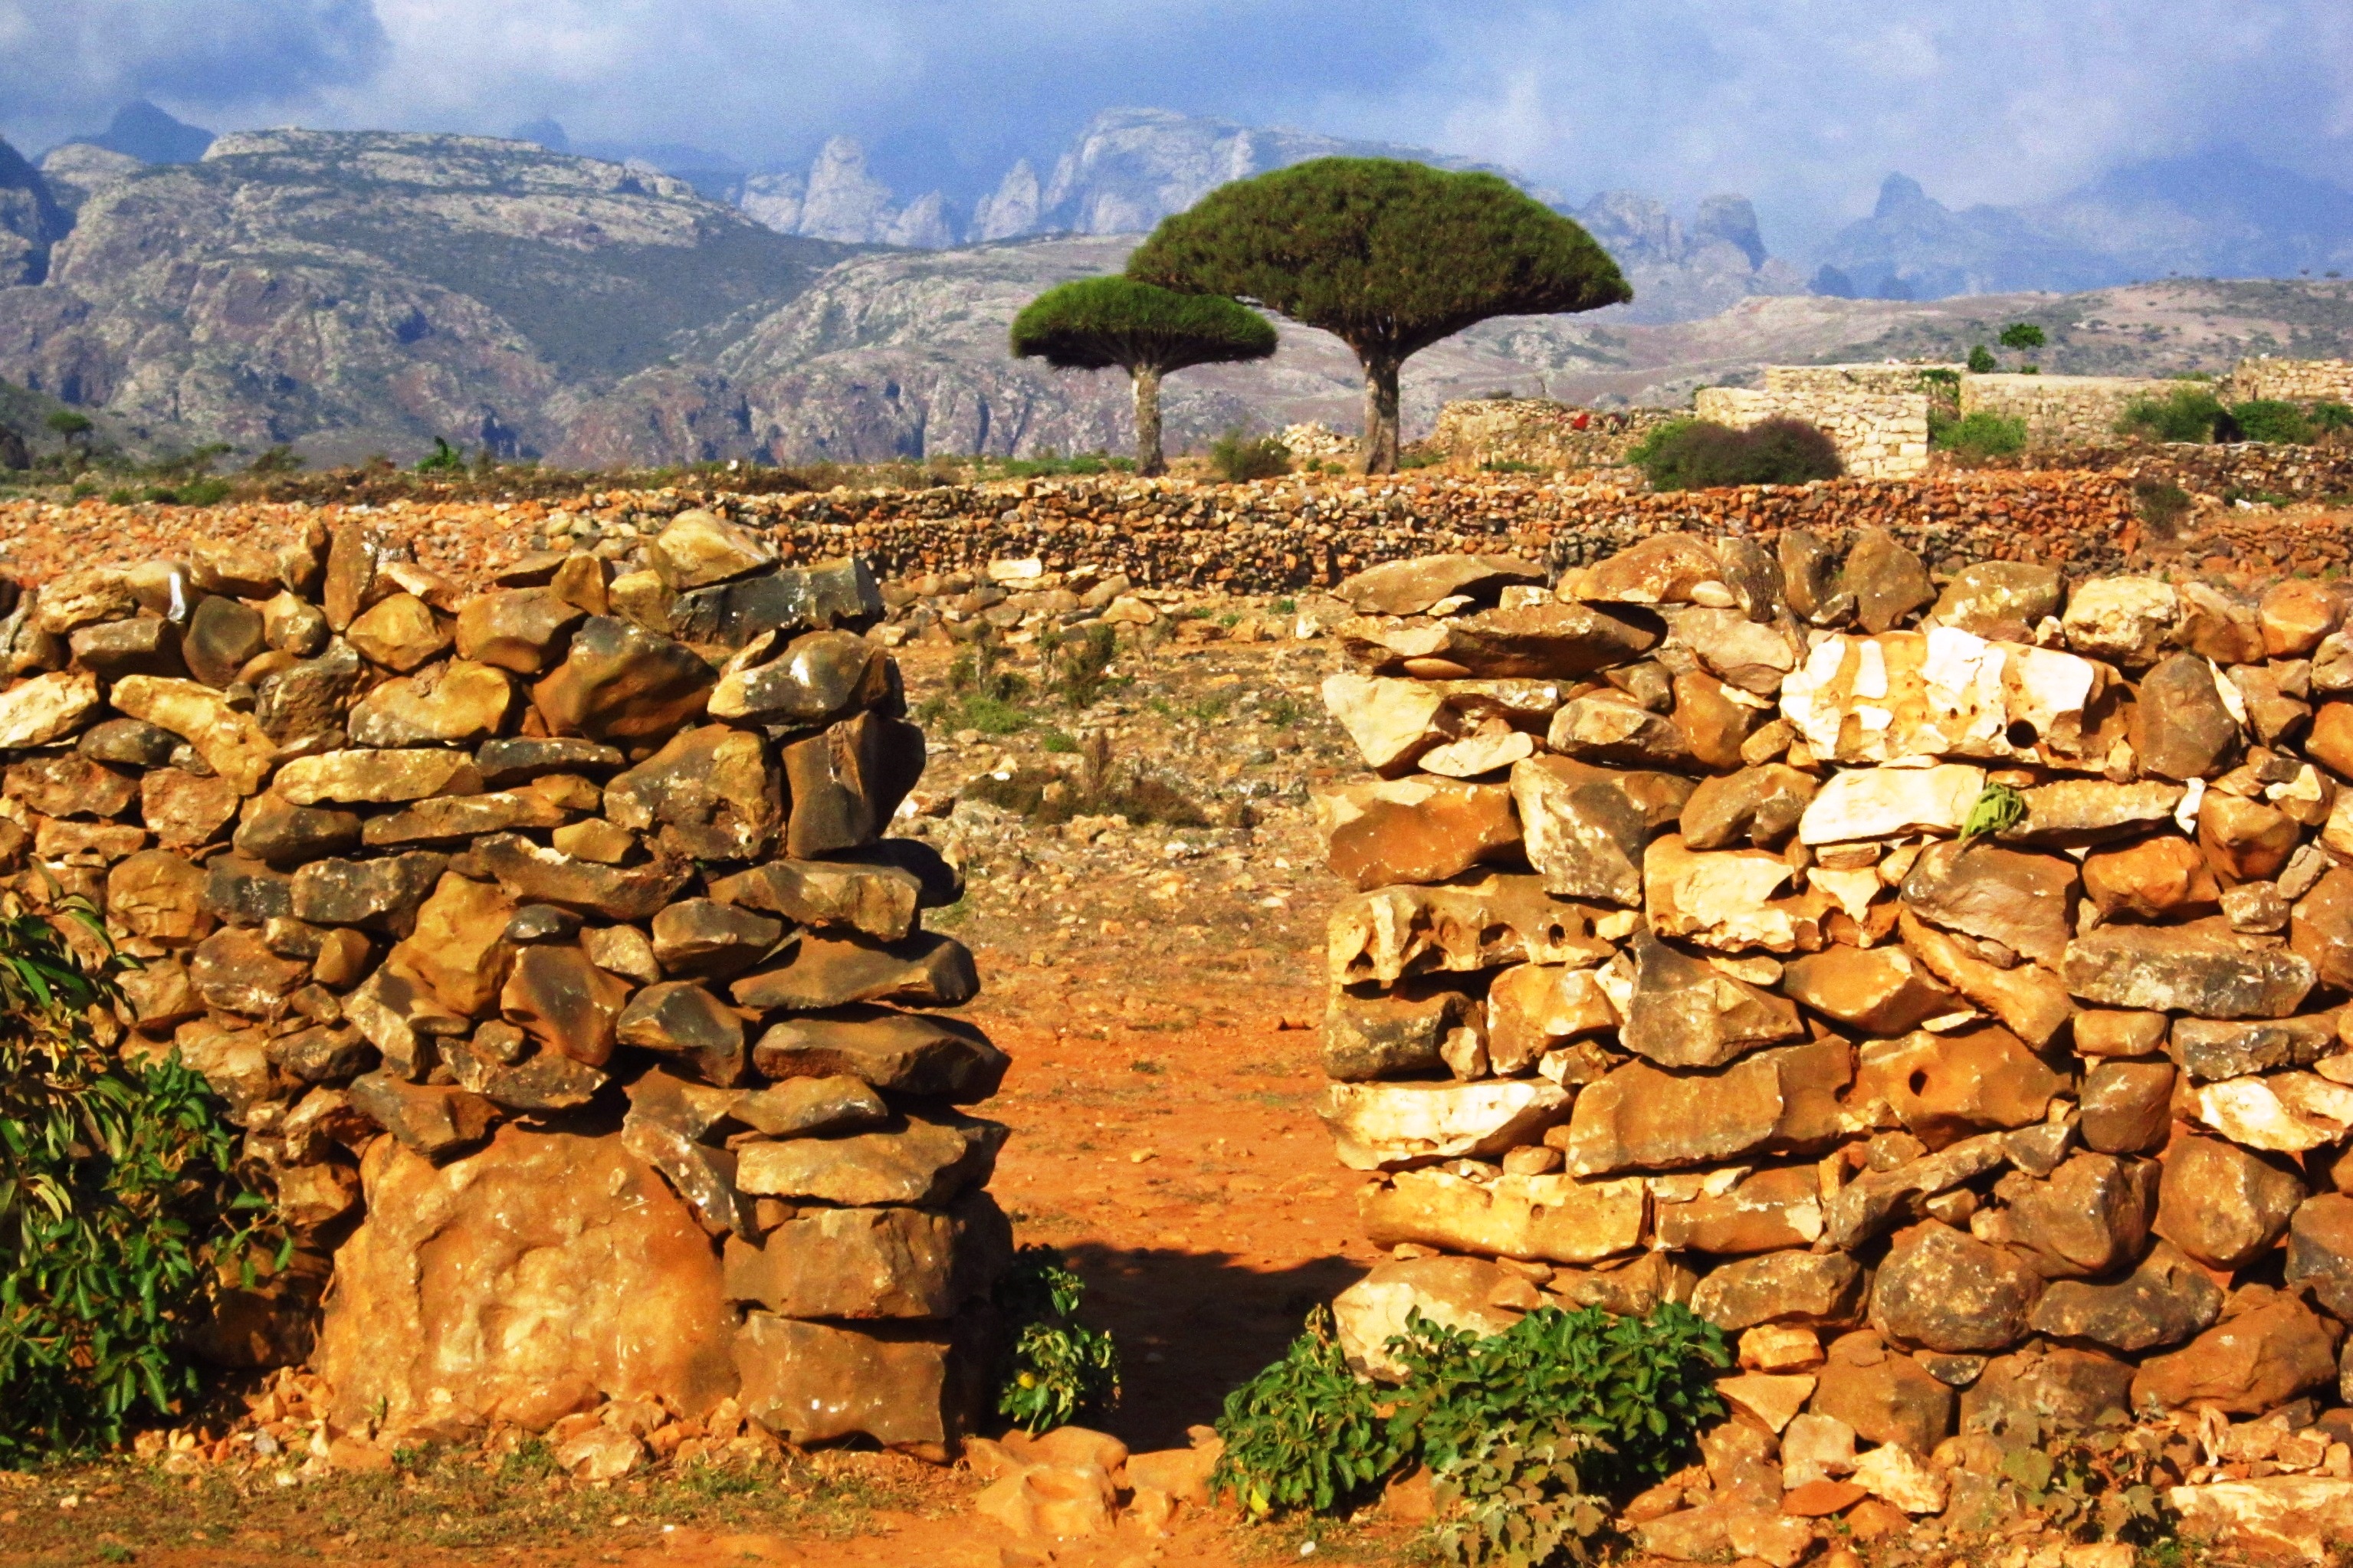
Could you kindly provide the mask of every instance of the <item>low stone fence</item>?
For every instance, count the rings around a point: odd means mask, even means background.
[[[2217,498],[2284,498],[2295,500],[2353,498],[2353,441],[2334,439],[2311,446],[2258,444],[2116,443],[2034,450],[2020,461],[2029,470],[2106,471],[2177,485],[2195,495]]]
[[[959,1110],[993,1093],[1007,1059],[950,1011],[977,988],[970,953],[922,928],[920,911],[957,897],[955,875],[923,846],[882,837],[925,758],[891,657],[859,634],[883,608],[863,563],[780,568],[769,544],[706,513],[684,514],[647,542],[642,571],[561,552],[508,565],[496,590],[469,596],[356,519],[277,548],[206,542],[166,563],[78,570],[21,592],[0,628],[1,842],[13,898],[42,909],[57,889],[88,895],[142,967],[126,978],[125,1053],[178,1051],[225,1099],[298,1242],[291,1265],[253,1291],[230,1291],[206,1336],[215,1355],[252,1366],[310,1356],[332,1388],[336,1433],[386,1436],[567,1424],[558,1458],[585,1473],[620,1474],[655,1428],[721,1443],[751,1417],[795,1442],[849,1436],[942,1456],[986,1407],[991,1283],[1011,1257],[1008,1224],[984,1190],[1006,1129]]]
[[[2216,389],[2225,403],[2259,400],[2277,400],[2302,403],[2327,401],[2353,404],[2353,360],[2290,360],[2261,357],[2243,359]]]
[[[2182,383],[2136,378],[1996,374],[1965,375],[1960,385],[1961,414],[1982,412],[2024,422],[2030,443],[2040,448],[2112,443],[2118,423],[2130,403],[2144,397],[2164,397]]]
[[[1798,1561],[1827,1516],[1864,1502],[1969,1531],[2006,1525],[2035,1505],[2007,1449],[2135,1418],[2167,1433],[2162,1484],[2189,1529],[2308,1553],[2353,1510],[2341,1429],[2315,1416],[2339,1398],[2353,1272],[2353,643],[2344,587],[2289,581],[2253,602],[2143,577],[2067,582],[2047,563],[1984,563],[1936,587],[1923,560],[1885,533],[1863,531],[1845,552],[1794,530],[1777,539],[1658,537],[1559,578],[1505,558],[1396,563],[1341,586],[1359,617],[1334,628],[1352,664],[1324,692],[1374,776],[1317,798],[1332,868],[1353,891],[1331,916],[1323,1112],[1343,1164],[1369,1175],[1361,1210],[1370,1238],[1396,1254],[1335,1303],[1343,1345],[1359,1370],[1396,1377],[1384,1346],[1410,1313],[1488,1332],[1542,1305],[1638,1312],[1681,1301],[1737,1340],[1739,1367],[1717,1384],[1736,1416],[1700,1442],[1706,1460],[1629,1513],[1642,1546],[1673,1559]]]
[[[1623,466],[1631,449],[1651,431],[1683,416],[1680,410],[1652,408],[1596,409],[1531,397],[1462,400],[1444,405],[1426,446],[1455,461],[1478,466],[1515,462],[1547,470],[1578,470]]]
[[[1905,479],[1926,474],[1930,463],[1928,395],[1921,391],[1888,392],[1858,388],[1812,388],[1799,394],[1769,387],[1766,389],[1705,388],[1695,394],[1694,411],[1699,418],[1737,428],[1747,428],[1770,416],[1796,417],[1815,426],[1830,437],[1849,476],[1863,479]]]

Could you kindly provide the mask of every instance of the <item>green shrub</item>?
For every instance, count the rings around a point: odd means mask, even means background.
[[[1599,1445],[1580,1434],[1567,1433],[1525,1442],[1496,1436],[1483,1438],[1475,1452],[1435,1480],[1432,1496],[1440,1516],[1435,1530],[1436,1542],[1450,1561],[1479,1568],[1538,1568],[1564,1553],[1581,1563],[1588,1560],[1587,1542],[1606,1526],[1609,1510],[1604,1500],[1586,1491],[1577,1466],[1578,1457]]]
[[[2144,479],[2134,483],[2133,491],[2136,511],[2143,521],[2161,537],[2169,537],[2193,509],[2193,498],[2182,488],[2170,482]]]
[[[2119,435],[2162,442],[2200,443],[2214,440],[2218,423],[2229,417],[2220,403],[2207,386],[2184,384],[2161,397],[2141,397],[2130,400],[2116,426]]]
[[[2316,431],[2324,434],[2334,434],[2353,428],[2353,406],[2340,401],[2324,400],[2313,404],[2307,411],[2307,417]]]
[[[1358,1380],[1345,1361],[1327,1308],[1318,1307],[1282,1358],[1228,1396],[1216,1427],[1225,1445],[1209,1480],[1213,1495],[1233,1492],[1253,1516],[1299,1509],[1327,1514],[1381,1481],[1410,1456],[1379,1407],[1373,1384]]]
[[[1485,1337],[1432,1323],[1415,1311],[1388,1349],[1408,1370],[1393,1397],[1352,1375],[1320,1309],[1283,1358],[1228,1397],[1217,1428],[1226,1446],[1211,1481],[1213,1490],[1235,1492],[1252,1513],[1303,1509],[1332,1512],[1412,1461],[1430,1467],[1450,1514],[1440,1522],[1440,1542],[1460,1562],[1538,1565],[1564,1548],[1576,1556],[1606,1518],[1603,1496],[1627,1496],[1689,1462],[1699,1428],[1725,1412],[1712,1376],[1733,1361],[1722,1331],[1676,1303],[1639,1319],[1541,1308],[1502,1333]]]
[[[1630,454],[1630,461],[1641,468],[1651,487],[1659,491],[1739,485],[1791,485],[1837,478],[1844,471],[1831,439],[1815,426],[1793,418],[1776,416],[1742,430],[1699,419],[1671,421],[1650,433]]]
[[[2025,449],[2028,428],[2023,418],[2007,417],[1981,408],[1959,418],[1932,418],[1930,422],[1931,446],[1969,458],[2012,456]]]
[[[162,1062],[134,1067],[98,1043],[90,1012],[115,997],[113,975],[132,962],[114,952],[94,905],[74,896],[59,900],[58,917],[81,928],[80,959],[51,922],[25,913],[0,917],[0,1462],[116,1443],[142,1413],[160,1419],[180,1412],[200,1391],[185,1346],[211,1281],[253,1235],[233,1223],[264,1205],[232,1175],[239,1141],[204,1079],[173,1055]]]
[[[1210,464],[1219,477],[1229,482],[1243,482],[1275,477],[1289,471],[1290,450],[1275,437],[1250,437],[1239,426],[1229,429],[1210,448]]]
[[[1711,1377],[1732,1363],[1722,1331],[1678,1303],[1665,1303],[1644,1318],[1614,1317],[1597,1309],[1537,1309],[1503,1333],[1482,1337],[1414,1318],[1391,1351],[1409,1371],[1394,1418],[1410,1431],[1418,1457],[1441,1473],[1453,1468],[1492,1436],[1527,1445],[1563,1432],[1580,1433],[1608,1444],[1608,1452],[1588,1468],[1608,1490],[1630,1493],[1660,1479],[1688,1460],[1699,1426],[1725,1413]]]
[[[1967,366],[1971,373],[1978,374],[1993,374],[1997,369],[1999,361],[1987,345],[1979,343],[1970,349],[1967,357]]]
[[[2232,405],[2229,411],[2242,440],[2264,444],[2309,445],[2315,438],[2314,424],[2302,408],[2292,402],[2267,399],[2243,402]]]
[[[2005,347],[2020,351],[2037,350],[2046,345],[2047,338],[2041,326],[2029,322],[2020,321],[2007,324],[2000,333],[1998,341]]]
[[[998,1411],[1032,1434],[1067,1424],[1082,1414],[1107,1411],[1116,1405],[1120,1390],[1117,1351],[1110,1333],[1079,1325],[1075,1316],[1084,1291],[1083,1281],[1067,1268],[1061,1253],[1049,1246],[1032,1245],[1020,1247],[1013,1265],[996,1288],[996,1303],[1015,1332],[999,1381]]]
[[[461,449],[453,447],[443,437],[438,436],[434,438],[436,450],[415,464],[415,471],[421,473],[462,473],[466,468]]]

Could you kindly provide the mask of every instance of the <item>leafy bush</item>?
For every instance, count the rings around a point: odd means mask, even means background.
[[[1318,1306],[1282,1358],[1228,1396],[1216,1427],[1225,1445],[1209,1481],[1213,1495],[1232,1491],[1252,1515],[1303,1509],[1327,1513],[1382,1480],[1409,1457],[1388,1417],[1379,1409],[1372,1384],[1359,1380],[1348,1367],[1335,1336],[1329,1309]]]
[[[1210,464],[1220,479],[1229,482],[1243,482],[1275,477],[1288,472],[1291,455],[1288,447],[1275,437],[1250,437],[1239,426],[1229,429],[1210,446]]]
[[[434,437],[436,450],[415,464],[415,471],[421,473],[459,473],[465,470],[465,461],[461,450],[453,447],[443,437],[438,436]]]
[[[1588,1559],[1586,1542],[1606,1526],[1609,1511],[1605,1500],[1585,1490],[1577,1465],[1577,1457],[1598,1446],[1581,1434],[1562,1434],[1526,1443],[1496,1436],[1482,1440],[1478,1450],[1434,1482],[1433,1497],[1440,1515],[1435,1539],[1449,1560],[1473,1567],[1538,1568],[1564,1552],[1581,1563]]]
[[[2135,482],[2133,490],[2136,510],[2143,521],[2161,537],[2169,537],[2194,507],[2193,498],[2182,488],[2170,482],[2144,479]]]
[[[1930,419],[1931,446],[1969,458],[2012,456],[2025,449],[2028,428],[2023,418],[2007,417],[1981,408],[1959,418]]]
[[[1710,421],[1676,420],[1657,427],[1630,451],[1629,460],[1641,468],[1654,490],[1676,490],[1738,485],[1789,485],[1838,478],[1844,470],[1831,439],[1818,427],[1798,419],[1776,416],[1739,431]]]
[[[1109,1410],[1119,1396],[1118,1357],[1111,1334],[1080,1325],[1074,1319],[1084,1291],[1083,1281],[1067,1268],[1061,1253],[1049,1246],[1030,1245],[1020,1248],[1011,1268],[997,1287],[996,1300],[1009,1324],[1018,1326],[1000,1379],[997,1410],[1033,1434],[1068,1423],[1082,1413]]]
[[[1698,1426],[1725,1413],[1711,1374],[1732,1363],[1722,1331],[1680,1304],[1665,1303],[1644,1318],[1614,1317],[1597,1309],[1537,1309],[1503,1333],[1482,1337],[1412,1318],[1392,1352],[1409,1371],[1395,1417],[1410,1430],[1419,1457],[1442,1473],[1452,1468],[1491,1436],[1527,1444],[1564,1432],[1579,1432],[1608,1444],[1607,1455],[1590,1468],[1609,1489],[1631,1492],[1685,1463]]]
[[[1971,373],[1978,374],[1993,374],[1998,369],[1998,360],[1987,345],[1980,343],[1971,348],[1967,357],[1967,366]]]
[[[2130,400],[2117,423],[2117,434],[2161,442],[2200,443],[2215,439],[2217,424],[2229,416],[2210,389],[2194,384],[2178,386],[2163,397],[2142,397]]]
[[[1732,1362],[1723,1332],[1678,1304],[1666,1304],[1641,1319],[1543,1307],[1502,1333],[1482,1337],[1428,1321],[1417,1310],[1388,1349],[1407,1369],[1406,1380],[1385,1408],[1375,1388],[1352,1375],[1321,1310],[1282,1360],[1229,1396],[1217,1427],[1227,1447],[1211,1480],[1214,1490],[1236,1492],[1253,1514],[1298,1508],[1329,1512],[1412,1461],[1429,1466],[1451,1513],[1440,1524],[1440,1542],[1459,1561],[1530,1566],[1565,1548],[1575,1555],[1605,1518],[1604,1495],[1629,1495],[1688,1462],[1699,1426],[1725,1414],[1711,1377]]]
[[[2250,442],[2287,445],[2309,445],[2315,437],[2314,425],[2302,408],[2291,402],[2267,399],[2243,402],[2232,405],[2228,412],[2238,426],[2241,438]]]
[[[2353,406],[2340,401],[2324,400],[2312,404],[2307,412],[2307,417],[2316,431],[2324,434],[2334,434],[2353,428]]]
[[[2047,339],[2041,326],[2029,322],[2020,321],[2007,324],[2000,333],[1998,341],[2005,347],[2021,351],[2035,350],[2045,346]]]
[[[82,961],[50,921],[21,912],[0,917],[0,1460],[115,1443],[139,1414],[171,1415],[200,1385],[183,1347],[210,1282],[251,1237],[231,1216],[251,1216],[264,1205],[232,1175],[238,1140],[202,1078],[173,1057],[134,1067],[99,1044],[89,1015],[114,996],[113,974],[132,962],[114,952],[94,906],[76,896],[58,900],[58,916],[84,931],[75,946],[98,956]]]

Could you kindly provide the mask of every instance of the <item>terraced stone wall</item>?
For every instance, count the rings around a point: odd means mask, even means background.
[[[1737,1342],[1739,1367],[1718,1384],[1734,1412],[1694,1468],[1629,1512],[1648,1547],[1671,1557],[1793,1562],[1812,1544],[1812,1516],[1873,1504],[1978,1530],[2034,1507],[2003,1450],[2130,1418],[2205,1436],[2168,1450],[2172,1503],[2196,1529],[2352,1507],[2340,1360],[2353,1301],[2353,643],[2344,587],[2292,579],[2247,602],[2205,587],[1995,562],[1937,578],[1893,536],[1865,531],[1845,555],[1794,530],[1776,542],[1661,536],[1555,579],[1531,562],[1464,556],[1384,564],[1341,586],[1359,617],[1335,627],[1350,664],[1324,690],[1370,773],[1317,799],[1332,868],[1350,889],[1330,920],[1323,1111],[1342,1164],[1364,1173],[1363,1224],[1395,1256],[1337,1301],[1342,1340],[1360,1370],[1398,1376],[1383,1347],[1411,1312],[1489,1332],[1545,1304],[1633,1313],[1683,1301]]]
[[[1007,1058],[951,1011],[977,989],[970,953],[922,926],[922,911],[958,897],[955,874],[931,851],[884,834],[925,761],[892,658],[860,634],[884,609],[864,562],[781,567],[770,544],[707,513],[687,514],[649,542],[649,568],[618,576],[591,553],[549,554],[508,568],[501,589],[468,596],[356,520],[279,550],[204,542],[175,562],[78,571],[12,592],[0,631],[0,817],[10,897],[38,910],[85,896],[142,967],[128,977],[116,1040],[129,1056],[177,1051],[216,1087],[300,1243],[288,1269],[226,1300],[206,1337],[217,1360],[260,1366],[308,1356],[332,1385],[338,1432],[459,1434],[505,1424],[532,1429],[616,1400],[641,1413],[592,1435],[627,1446],[671,1421],[757,1420],[795,1441],[866,1433],[885,1443],[942,1453],[976,1415],[987,1367],[987,1292],[1010,1254],[1008,1225],[984,1190],[1006,1129],[963,1111],[995,1091]]]

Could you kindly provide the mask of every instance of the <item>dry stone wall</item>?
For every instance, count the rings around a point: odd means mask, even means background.
[[[1007,1058],[952,1011],[977,989],[971,954],[921,919],[958,894],[953,870],[922,845],[883,837],[925,761],[892,658],[861,634],[884,610],[863,561],[782,567],[769,543],[704,511],[685,512],[649,542],[649,569],[619,574],[591,553],[548,553],[511,564],[495,590],[467,596],[356,520],[278,550],[206,542],[168,563],[75,571],[16,593],[0,634],[10,684],[0,694],[0,844],[20,901],[86,895],[142,967],[128,977],[121,1047],[134,1056],[177,1051],[221,1093],[301,1244],[290,1269],[228,1300],[208,1335],[216,1357],[263,1366],[309,1353],[332,1387],[337,1431],[455,1435],[502,1424],[537,1430],[612,1401],[638,1414],[583,1429],[601,1474],[653,1429],[730,1433],[747,1416],[798,1442],[852,1435],[941,1454],[979,1414],[989,1358],[987,1292],[1010,1254],[1009,1226],[985,1190],[1005,1128],[965,1111],[995,1091]]]
[[[1539,482],[1503,476],[1417,475],[1333,484],[1289,480],[1229,487],[1171,481],[1051,480],[914,491],[840,491],[746,502],[739,516],[774,530],[796,559],[858,553],[890,578],[985,568],[990,560],[1036,558],[1055,573],[1085,567],[1145,586],[1188,586],[1265,594],[1330,585],[1378,563],[1436,552],[1512,552],[1563,566],[1592,563],[1652,534],[1694,531],[1771,535],[1789,527],[1837,531],[1881,526],[1932,560],[2044,559],[2076,574],[2118,570],[2138,538],[2129,479],[2097,471],[2058,474],[1992,472],[1902,481],[1854,481],[1663,493],[1599,479]]]
[[[2145,397],[2162,398],[2178,388],[2180,383],[2139,378],[1996,374],[1965,375],[1961,384],[1961,413],[1983,412],[2024,422],[2030,443],[2041,448],[2112,443],[2119,420],[2131,402]]]
[[[2353,404],[2353,360],[2288,360],[2259,357],[2242,360],[2216,392],[2227,403],[2259,400],[2277,400],[2302,403],[2327,401]]]
[[[2003,1467],[2003,1447],[2130,1416],[2180,1435],[2171,1500],[2197,1530],[2353,1510],[2338,1405],[2353,1284],[2353,663],[2345,589],[2287,580],[2253,602],[2143,577],[2066,582],[2048,564],[1989,562],[1938,581],[1892,535],[1865,531],[1843,554],[1796,530],[1776,540],[1662,536],[1558,576],[1504,555],[1393,563],[1342,585],[1357,617],[1334,628],[1350,662],[1324,689],[1372,773],[1316,800],[1332,868],[1349,889],[1329,924],[1323,1118],[1362,1190],[1366,1230],[1394,1255],[1335,1304],[1344,1346],[1361,1371],[1394,1378],[1384,1346],[1410,1313],[1489,1331],[1543,1304],[1635,1313],[1679,1300],[1737,1340],[1740,1368],[1719,1384],[1735,1418],[1701,1443],[1707,1459],[1629,1513],[1644,1545],[1672,1558],[1797,1560],[1814,1540],[1809,1516],[1872,1505],[1987,1529],[2031,1506]]]
[[[1700,419],[1744,429],[1769,417],[1797,417],[1815,426],[1831,438],[1849,475],[1864,479],[1905,479],[1925,474],[1930,464],[1928,394],[1917,390],[1891,392],[1832,383],[1791,389],[1704,388],[1695,395],[1694,412]]]
[[[1678,410],[1652,408],[1594,409],[1542,399],[1508,397],[1457,401],[1444,405],[1426,447],[1452,460],[1475,465],[1517,463],[1546,469],[1577,470],[1625,465],[1630,449],[1653,429],[1682,416]]]

